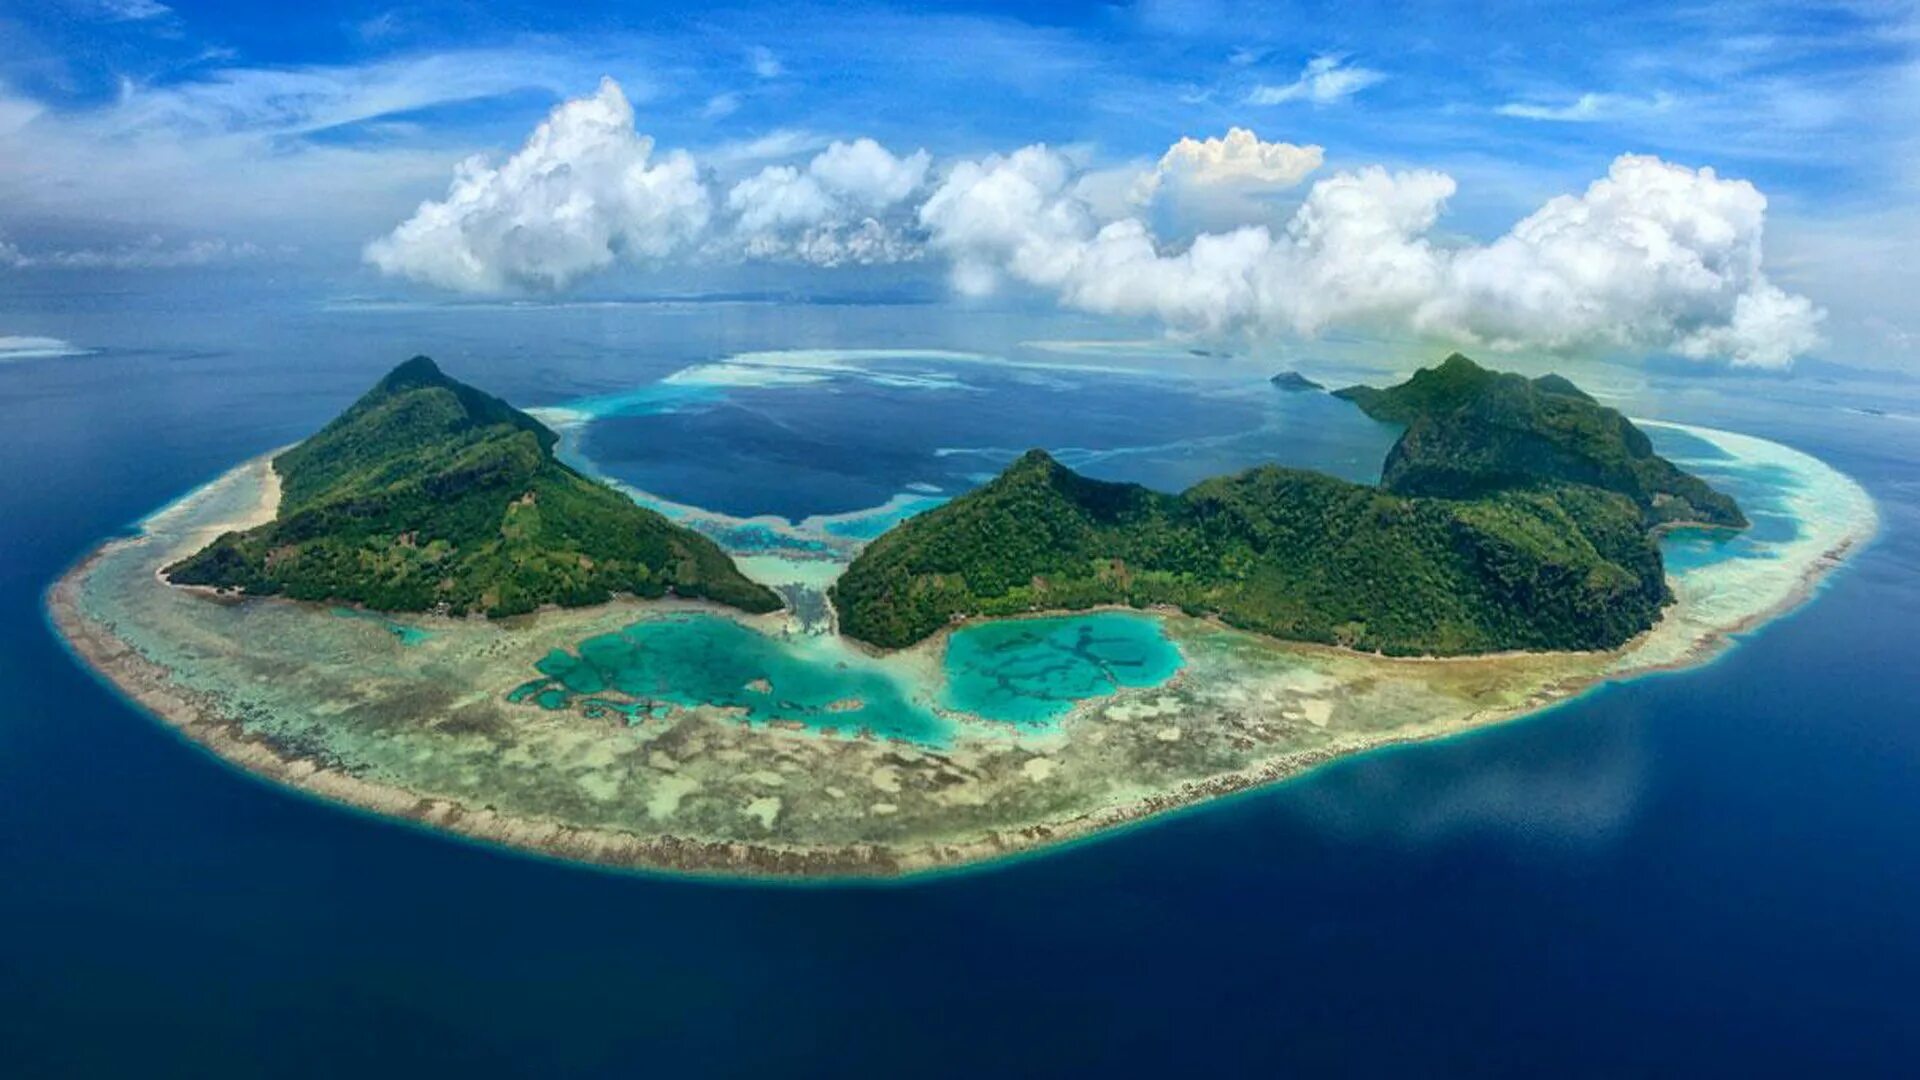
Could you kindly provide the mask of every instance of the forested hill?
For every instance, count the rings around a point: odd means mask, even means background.
[[[310,600],[351,602],[386,611],[483,612],[494,617],[527,612],[547,603],[574,606],[603,602],[616,593],[700,597],[759,613],[780,607],[776,594],[744,577],[716,544],[557,461],[554,432],[506,402],[444,375],[426,356],[404,362],[320,432],[274,459],[284,493],[276,520],[244,533],[230,533],[166,570],[170,581]]]
[[[1342,391],[1372,415],[1409,425],[1388,457],[1383,485],[1374,488],[1302,471],[1268,466],[1206,481],[1177,496],[1083,477],[1034,450],[982,488],[899,525],[861,552],[832,593],[846,634],[887,648],[910,644],[963,617],[1120,604],[1173,606],[1275,636],[1398,654],[1449,655],[1515,649],[1613,648],[1653,625],[1669,596],[1650,525],[1679,521],[1745,524],[1733,502],[1652,453],[1643,433],[1556,375],[1533,380],[1488,371],[1459,355],[1395,388]]]
[[[1400,654],[1457,654],[1513,649],[1584,649],[1616,646],[1652,624],[1668,598],[1659,555],[1629,499],[1580,486],[1507,492],[1472,501],[1411,498],[1309,472],[1268,466],[1206,481],[1177,496],[1082,477],[1034,450],[980,489],[901,524],[868,546],[833,591],[843,633],[887,648],[907,645],[939,630],[955,617],[1112,605],[1170,605],[1273,636]]]
[[[1384,389],[1353,387],[1335,392],[1377,419],[1405,424],[1408,428],[1385,460],[1381,486],[1398,494],[1463,498],[1546,483],[1579,483],[1618,492],[1634,500],[1649,525],[1693,523],[1743,528],[1748,522],[1733,500],[1657,455],[1646,436],[1618,411],[1602,406],[1560,375],[1533,378],[1490,371],[1455,353],[1438,367],[1419,371],[1402,384]]]

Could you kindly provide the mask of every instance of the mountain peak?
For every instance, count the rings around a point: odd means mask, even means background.
[[[377,390],[396,391],[421,386],[444,385],[451,381],[432,360],[424,355],[417,355],[393,368],[378,384]]]
[[[746,578],[715,543],[560,463],[552,454],[557,435],[503,400],[446,375],[428,358],[417,355],[394,369],[369,392],[318,432],[273,459],[283,495],[273,521],[230,534],[167,569],[168,580],[319,601],[358,603],[383,611],[484,612],[492,616],[523,614],[548,603],[569,606],[600,603],[618,592],[652,598],[671,592],[765,613],[781,607],[778,595]]]

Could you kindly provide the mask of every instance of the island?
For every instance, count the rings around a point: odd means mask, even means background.
[[[420,355],[396,367],[351,407],[313,436],[274,458],[272,466],[283,493],[274,520],[242,532],[231,532],[163,571],[170,582],[250,595],[351,603],[386,612],[484,613],[491,618],[523,614],[545,605],[576,607],[603,603],[615,595],[703,597],[750,612],[776,611],[782,604],[775,592],[744,577],[716,543],[555,460],[556,434],[520,409],[443,374],[431,359]]]
[[[1295,371],[1285,371],[1276,374],[1269,379],[1270,384],[1282,390],[1290,392],[1312,392],[1324,390],[1322,384],[1308,378]]]
[[[1732,499],[1655,454],[1648,437],[1617,411],[1600,405],[1565,378],[1552,374],[1534,378],[1489,371],[1456,352],[1435,368],[1421,370],[1401,385],[1384,389],[1353,387],[1335,392],[1376,419],[1406,424],[1406,432],[1389,453],[1383,469],[1382,487],[1400,494],[1465,499],[1548,481],[1585,485],[1619,493],[1632,499],[1649,525],[1710,525],[1744,529],[1749,522]]]
[[[1615,648],[1650,628],[1671,598],[1652,526],[1747,524],[1733,500],[1653,453],[1647,438],[1624,417],[1551,376],[1538,380],[1487,371],[1458,354],[1393,388],[1342,391],[1372,415],[1408,425],[1389,453],[1379,487],[1272,465],[1207,480],[1178,495],[1082,477],[1035,449],[978,490],[903,523],[864,549],[832,592],[845,634],[884,648],[907,646],[960,619],[1115,605],[1171,608],[1273,636],[1396,655],[1454,655],[1512,650],[1577,650]]]
[[[1082,477],[1039,450],[947,504],[890,502],[857,519],[739,519],[608,485],[575,450],[585,410],[568,403],[530,415],[411,360],[301,447],[248,461],[161,508],[79,560],[46,594],[50,621],[75,656],[126,697],[247,774],[437,831],[609,867],[754,877],[890,877],[1017,856],[1276,781],[1379,747],[1459,734],[1531,714],[1604,681],[1695,664],[1801,600],[1878,527],[1873,502],[1856,483],[1809,455],[1743,434],[1625,420],[1561,379],[1494,374],[1460,357],[1383,390],[1343,390],[1345,399],[1403,429],[1374,486],[1269,465],[1172,493]]]

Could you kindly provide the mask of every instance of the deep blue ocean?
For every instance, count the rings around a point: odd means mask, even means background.
[[[267,281],[189,290],[83,294],[52,286],[0,294],[0,335],[55,335],[94,352],[0,364],[0,1074],[15,1075],[743,1075],[1340,1074],[1633,1075],[1677,1073],[1911,1075],[1920,1045],[1920,384],[1817,369],[1786,379],[1605,368],[1569,372],[1636,414],[1744,430],[1812,452],[1861,481],[1880,503],[1882,534],[1811,603],[1704,668],[1609,686],[1535,718],[1454,740],[1370,754],[1290,782],[1057,851],[984,869],[874,886],[762,886],[613,873],[499,851],[333,807],[240,775],[117,699],[63,652],[41,614],[41,591],[71,561],[162,503],[247,457],[303,437],[408,354],[428,352],[452,373],[529,407],[618,393],[753,349],[950,349],[1022,357],[1040,366],[905,361],[903,378],[735,389],[695,407],[603,420],[582,445],[610,473],[662,495],[729,511],[797,516],[873,506],[910,484],[951,493],[1029,444],[1068,450],[1092,470],[1172,485],[1269,444],[1247,439],[1272,362],[1187,355],[1188,376],[1058,376],[1043,363],[1085,354],[1020,344],[1116,335],[1085,320],[918,305],[722,304],[421,308],[314,302]],[[1310,403],[1285,406],[1279,442],[1306,465],[1365,474],[1379,433]],[[1310,374],[1349,365],[1366,350],[1327,344],[1291,356]],[[916,383],[941,371],[965,386],[931,391]]]

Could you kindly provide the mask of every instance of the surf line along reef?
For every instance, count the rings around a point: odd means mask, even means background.
[[[317,795],[476,838],[609,865],[748,875],[891,875],[1003,857],[1285,777],[1373,746],[1444,736],[1524,714],[1606,679],[1691,664],[1795,603],[1878,526],[1873,503],[1855,483],[1808,455],[1746,435],[1626,421],[1564,380],[1493,373],[1458,355],[1396,387],[1338,392],[1374,417],[1406,427],[1373,487],[1271,465],[1205,481],[1178,495],[1081,477],[1036,450],[975,491],[907,519],[870,542],[790,526],[772,548],[728,546],[754,530],[718,515],[669,518],[558,459],[556,434],[538,420],[415,359],[399,367],[331,424],[294,449],[243,464],[88,555],[48,590],[51,619],[77,655],[128,696],[233,764]]]

